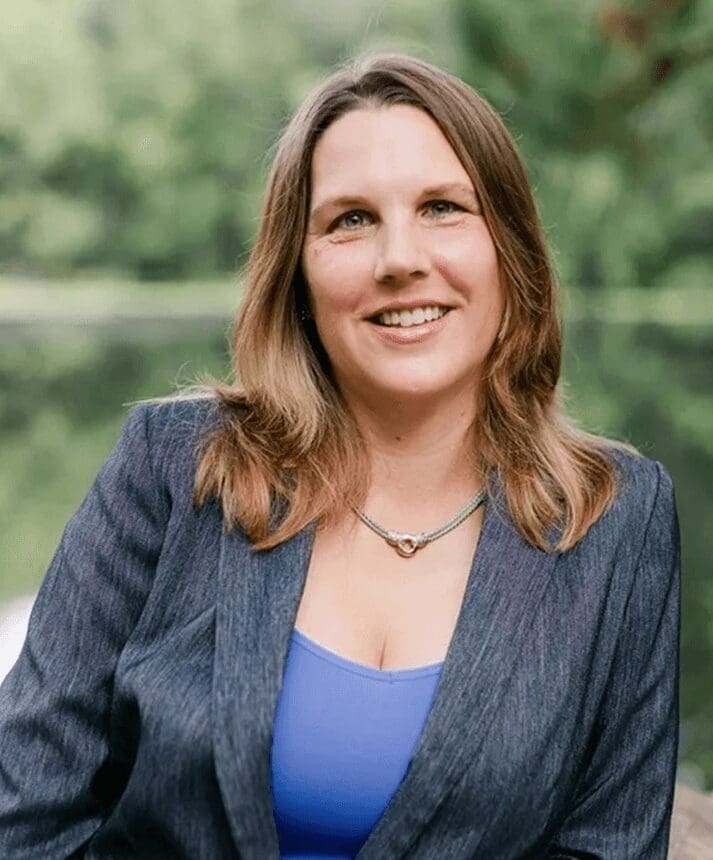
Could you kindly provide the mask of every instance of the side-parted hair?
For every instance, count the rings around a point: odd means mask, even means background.
[[[632,446],[582,431],[566,416],[558,386],[561,358],[561,330],[557,308],[557,286],[540,221],[522,162],[504,124],[489,104],[459,78],[416,58],[392,53],[365,56],[338,69],[308,96],[291,118],[279,139],[266,188],[257,236],[247,265],[244,295],[236,319],[232,343],[234,382],[204,381],[201,391],[218,400],[222,419],[202,440],[193,499],[197,508],[213,496],[220,501],[226,530],[241,527],[256,549],[269,549],[290,538],[310,522],[326,525],[352,506],[362,506],[368,489],[369,455],[355,421],[335,383],[313,322],[303,318],[308,294],[300,261],[310,205],[311,160],[317,141],[331,123],[353,109],[411,105],[425,111],[439,126],[473,183],[497,251],[505,298],[502,326],[484,363],[475,425],[476,465],[490,488],[495,474],[515,525],[525,540],[546,551],[571,549],[613,502],[619,486],[613,448],[635,452]],[[558,540],[553,546],[547,537],[555,526]],[[284,515],[274,518],[275,503]]]

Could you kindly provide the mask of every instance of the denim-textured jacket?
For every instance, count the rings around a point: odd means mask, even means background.
[[[280,857],[269,783],[272,722],[285,659],[312,547],[313,525],[271,551],[254,552],[242,531],[224,532],[217,500],[194,510],[195,442],[219,414],[210,400],[136,406],[131,412],[116,446],[66,528],[37,597],[22,654],[0,689],[0,859],[5,860],[72,858],[270,859]],[[504,504],[491,492],[460,612],[430,714],[402,782],[358,855],[359,860],[505,860],[511,858],[598,858],[608,860],[666,857],[678,742],[679,538],[672,481],[662,465],[643,457],[617,453],[625,486],[613,507],[567,553],[546,553],[527,544],[514,528]]]

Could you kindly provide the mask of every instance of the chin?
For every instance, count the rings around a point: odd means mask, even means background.
[[[392,399],[405,400],[432,399],[451,393],[457,384],[456,380],[450,379],[436,380],[432,379],[422,380],[405,380],[395,383],[392,379],[388,382],[384,381],[381,385],[375,385],[374,389],[382,391]]]

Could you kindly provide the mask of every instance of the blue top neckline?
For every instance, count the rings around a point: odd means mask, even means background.
[[[382,670],[350,660],[326,648],[310,638],[296,628],[293,628],[292,637],[297,643],[317,656],[346,670],[370,678],[384,681],[403,680],[408,680],[435,675],[441,671],[444,661],[419,667],[396,670]]]

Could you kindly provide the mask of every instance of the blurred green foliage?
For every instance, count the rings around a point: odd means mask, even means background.
[[[652,287],[709,283],[709,247],[713,226],[713,204],[710,192],[710,142],[713,125],[713,4],[691,0],[574,3],[565,0],[509,5],[506,12],[497,0],[460,0],[458,19],[461,49],[459,71],[501,110],[525,157],[564,282],[590,289],[634,285]]]
[[[402,36],[384,40],[384,47],[414,48],[409,32],[430,33],[434,51],[443,46],[442,59],[447,59],[452,34],[428,3],[408,1],[382,12],[382,3],[358,1],[336,9],[328,2],[285,3],[244,0],[154,0],[150,3],[60,0],[49,6],[41,0],[5,3],[0,39],[0,257],[6,270],[61,274],[79,269],[118,269],[146,279],[178,278],[233,270],[243,258],[255,230],[269,151],[289,114],[330,63],[351,53],[361,32],[365,46],[379,44],[383,33],[400,32]]]
[[[683,543],[682,759],[690,780],[713,789],[713,706],[709,668],[713,663],[713,584],[710,578],[710,537],[713,526],[713,412],[710,370],[713,365],[709,251],[713,222],[709,156],[712,119],[713,4],[698,0],[559,0],[504,4],[498,0],[399,1],[357,0],[336,6],[332,0],[154,0],[149,4],[98,0],[7,0],[0,29],[0,271],[14,276],[22,292],[22,276],[47,281],[47,290],[17,303],[0,291],[0,599],[35,588],[74,509],[116,439],[126,402],[163,393],[205,371],[227,373],[226,318],[218,319],[215,282],[240,268],[255,232],[264,180],[278,132],[295,106],[332,65],[362,50],[393,49],[413,53],[461,75],[497,107],[524,154],[565,291],[566,382],[572,409],[589,429],[627,439],[667,466],[676,484]],[[117,325],[97,328],[87,275],[130,276],[144,314],[118,310]],[[190,322],[159,325],[160,304]],[[64,328],[62,313],[95,320],[92,326]],[[201,286],[165,284],[189,278]]]
[[[713,52],[713,5],[699,0],[548,0],[504,6],[499,0],[455,0],[442,4],[402,0],[398,4],[359,0],[336,8],[325,0],[277,3],[248,0],[155,0],[151,3],[113,3],[106,0],[26,0],[4,4],[0,48],[0,262],[6,270],[58,274],[79,269],[113,268],[153,280],[231,271],[243,260],[258,221],[260,195],[272,145],[287,116],[330,65],[362,49],[407,49],[460,74],[495,104],[518,141],[527,161],[564,282],[592,287],[701,281],[706,241],[713,231],[708,154],[713,115],[711,56]]]

